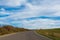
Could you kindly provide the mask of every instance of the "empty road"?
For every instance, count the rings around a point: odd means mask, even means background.
[[[0,37],[0,40],[52,40],[48,38],[41,35],[40,36],[38,35],[33,31],[27,31],[25,32],[21,32],[11,35],[3,37]]]

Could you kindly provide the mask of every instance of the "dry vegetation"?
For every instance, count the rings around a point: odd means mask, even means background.
[[[38,30],[37,29],[37,33],[41,34],[50,38],[54,40],[60,40],[60,28],[56,28],[58,29],[46,29],[42,30],[44,29]]]
[[[0,35],[9,34],[10,33],[19,32],[26,31],[30,31],[27,29],[15,27],[9,25],[5,25],[5,26],[0,27]]]

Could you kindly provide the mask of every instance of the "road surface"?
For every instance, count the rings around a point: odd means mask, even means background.
[[[3,37],[0,37],[0,40],[52,40],[48,38],[41,35],[37,35],[34,31],[27,31],[25,32],[21,32],[11,35]]]

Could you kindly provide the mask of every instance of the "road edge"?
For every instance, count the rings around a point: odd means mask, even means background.
[[[0,37],[4,37],[9,36],[16,34],[17,33],[13,33],[9,34],[1,35]]]

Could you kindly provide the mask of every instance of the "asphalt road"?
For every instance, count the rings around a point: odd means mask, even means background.
[[[37,35],[34,31],[27,31],[25,32],[21,32],[11,35],[3,37],[0,37],[0,40],[52,40],[48,38],[41,35]]]

